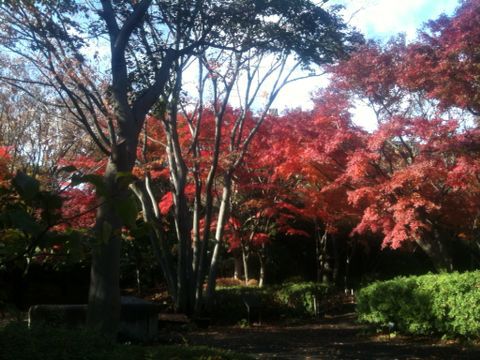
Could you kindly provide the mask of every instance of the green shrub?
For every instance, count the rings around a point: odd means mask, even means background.
[[[311,316],[315,315],[314,296],[319,303],[325,296],[329,290],[328,286],[311,282],[303,282],[301,283],[286,283],[282,285],[262,288],[237,286],[233,287],[219,288],[216,295],[216,304],[214,316],[228,322],[237,322],[247,318],[248,314],[245,302],[252,304],[260,310],[262,319],[270,318],[287,317]]]
[[[272,293],[270,288],[261,288],[241,286],[218,288],[215,297],[215,303],[216,303],[213,316],[218,320],[229,323],[235,323],[248,318],[247,308],[245,303],[253,304],[257,307],[263,309],[269,309],[269,312],[262,312],[261,316],[270,316],[271,305],[273,301]]]
[[[287,283],[275,288],[274,293],[275,302],[281,308],[288,311],[289,314],[296,316],[315,316],[315,301],[319,301],[326,296],[329,290],[329,287],[323,284],[308,282],[303,282],[301,283]]]
[[[381,327],[394,326],[397,331],[413,334],[443,334],[449,336],[476,337],[480,336],[480,271],[462,274],[458,273],[404,277],[399,277],[388,281],[376,282],[360,290],[357,297],[357,309],[360,320]]]
[[[199,346],[180,346],[176,345],[162,346],[145,346],[120,344],[109,341],[98,334],[86,329],[67,329],[39,326],[30,329],[23,323],[12,323],[0,329],[0,359],[5,360],[108,360],[147,360],[175,359],[226,360],[235,360],[250,359],[250,357],[229,351]]]

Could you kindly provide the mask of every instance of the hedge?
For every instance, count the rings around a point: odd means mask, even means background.
[[[457,337],[467,337],[471,338],[480,336],[480,270],[475,272],[442,274],[437,275],[431,274],[420,276],[398,277],[388,281],[382,281],[376,282],[360,290],[357,297],[357,309],[359,320],[380,327],[389,327],[404,333],[413,334],[439,334]]]
[[[216,298],[216,303],[214,317],[224,321],[239,321],[243,319],[247,319],[248,314],[246,303],[252,305],[259,311],[262,319],[285,317],[309,317],[315,315],[315,308],[314,301],[317,301],[317,306],[326,296],[331,289],[327,286],[322,284],[310,282],[304,282],[300,283],[287,283],[276,286],[271,286],[263,288],[239,286],[227,287],[217,289]]]

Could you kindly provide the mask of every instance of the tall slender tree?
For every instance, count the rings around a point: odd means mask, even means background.
[[[0,18],[1,26],[0,44],[11,56],[25,59],[29,65],[29,76],[18,78],[1,78],[27,91],[30,83],[52,88],[60,100],[56,105],[65,107],[85,130],[108,159],[102,186],[97,186],[99,205],[95,230],[98,238],[93,252],[89,300],[88,323],[110,334],[115,334],[119,319],[119,280],[120,232],[123,225],[130,223],[135,215],[133,201],[128,190],[128,179],[136,160],[138,138],[148,114],[157,103],[155,113],[162,118],[168,105],[168,117],[164,119],[169,147],[171,175],[176,184],[175,205],[181,220],[187,212],[184,191],[187,168],[176,150],[176,106],[182,86],[183,65],[191,55],[212,47],[240,53],[258,46],[273,51],[296,52],[304,61],[329,62],[344,54],[357,38],[351,34],[339,17],[308,0],[294,1],[260,1],[246,0],[234,2],[187,0],[136,0],[122,2],[103,0],[98,2],[68,1],[21,1],[2,1]],[[189,277],[185,263],[190,261],[187,254],[189,245],[189,224],[182,220],[176,224],[180,240],[177,291],[181,293],[188,291],[183,280]],[[186,308],[186,303],[182,302],[179,307]]]

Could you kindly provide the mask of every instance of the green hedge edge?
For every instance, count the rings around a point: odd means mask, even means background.
[[[300,317],[311,317],[315,315],[315,300],[317,303],[317,311],[319,311],[320,304],[332,291],[332,287],[320,283],[308,282],[303,282],[299,283],[291,282],[276,286],[271,286],[263,288],[238,286],[226,287],[217,289],[215,311],[213,315],[215,318],[224,321],[239,321],[247,318],[247,310],[245,302],[251,303],[260,311],[262,319]]]
[[[357,312],[361,322],[372,324],[378,327],[387,327],[403,333],[419,335],[441,334],[450,337],[458,337],[477,338],[480,334],[480,271],[461,273],[429,274],[420,276],[398,277],[391,280],[375,282],[361,289],[357,295]]]

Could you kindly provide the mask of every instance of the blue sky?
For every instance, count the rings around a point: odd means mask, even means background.
[[[340,4],[345,6],[344,14],[345,20],[362,32],[367,38],[378,40],[383,42],[400,33],[406,33],[407,40],[411,41],[415,39],[417,31],[428,20],[437,18],[443,13],[451,16],[459,4],[460,0],[332,0],[331,3]],[[312,107],[311,93],[327,82],[323,79],[315,78],[301,81],[289,85],[280,93],[274,104],[281,110],[286,107],[291,108],[299,107],[306,109]],[[373,112],[365,106],[359,104],[354,114],[354,121],[369,130],[374,129],[376,125]]]
[[[426,21],[437,18],[440,14],[445,13],[450,16],[458,6],[459,0],[355,0],[335,0],[334,2],[344,5],[346,9],[345,12],[346,19],[352,18],[350,23],[355,26],[360,30],[369,38],[373,38],[379,40],[385,40],[398,33],[403,32],[407,35],[407,39],[414,40],[417,31],[422,25]]]

